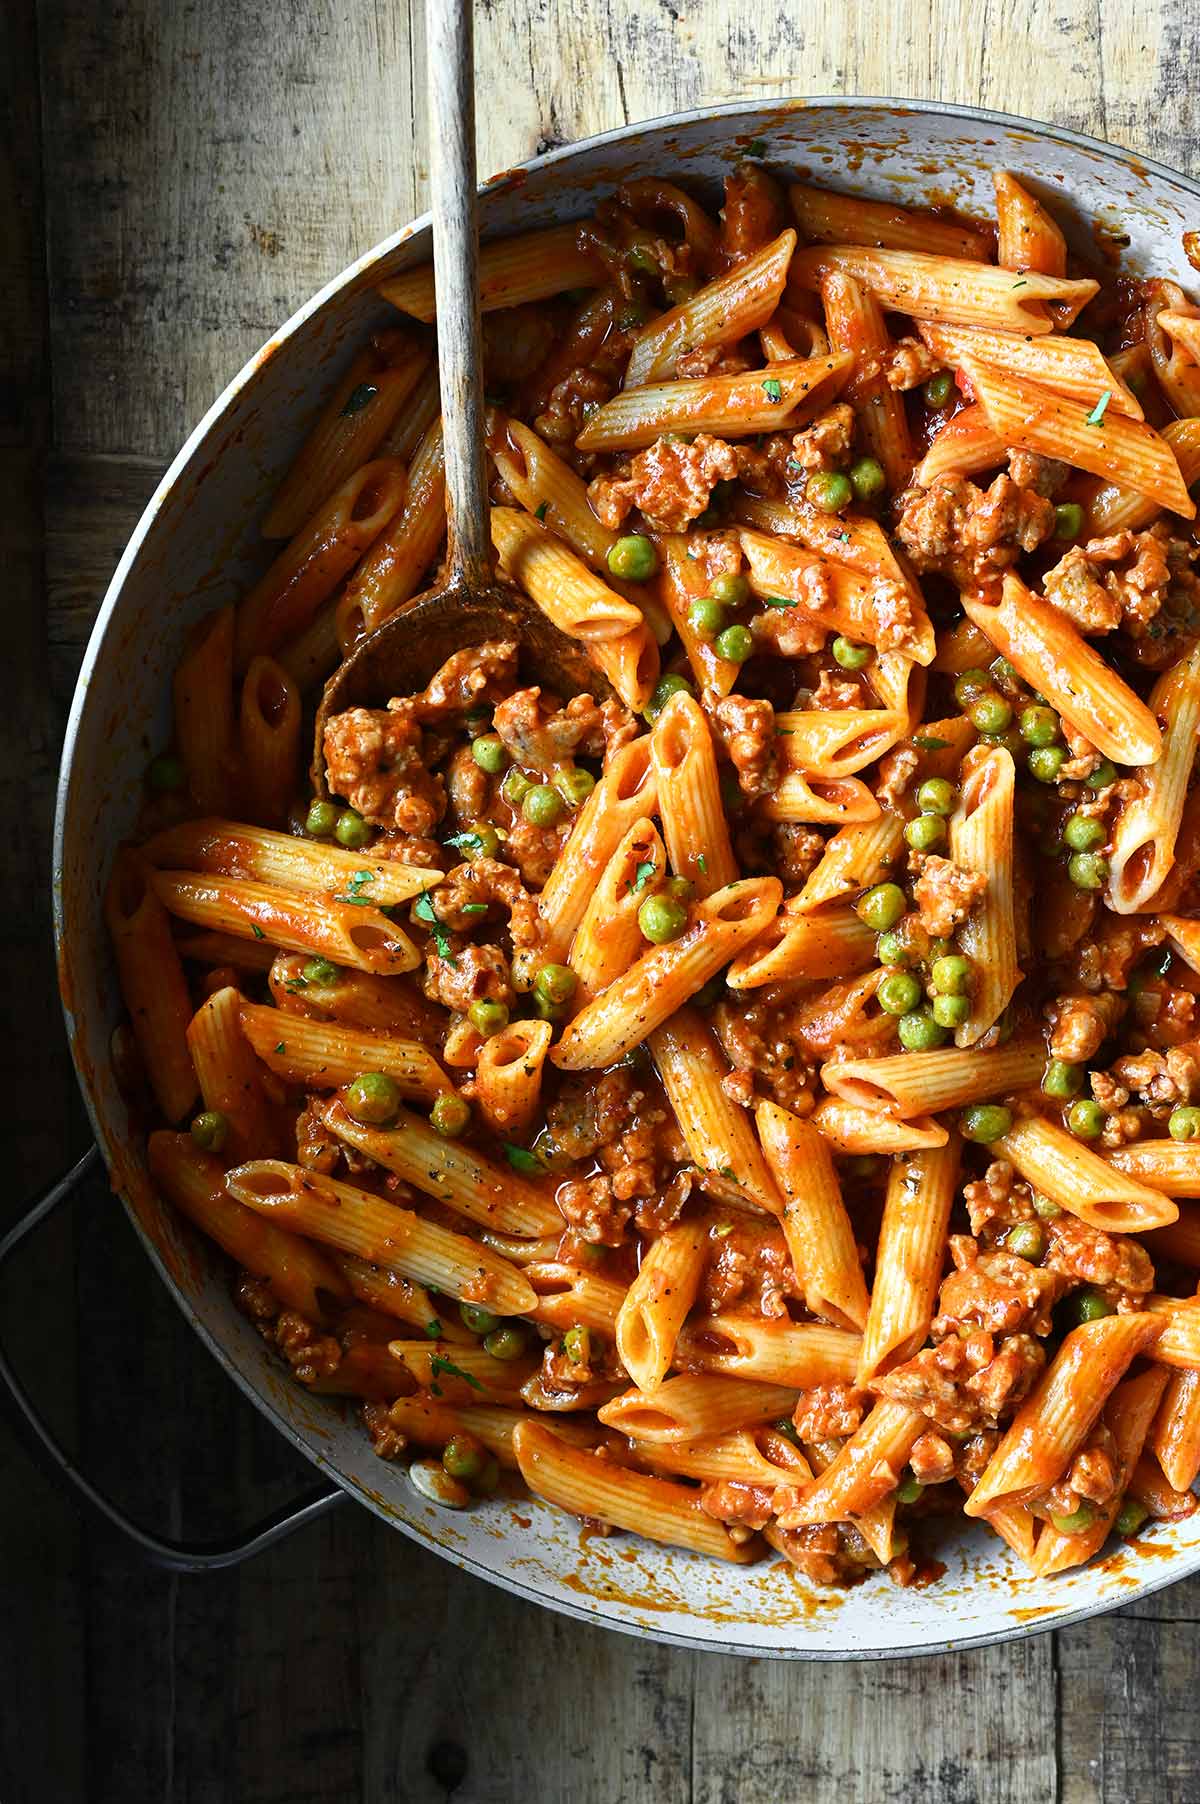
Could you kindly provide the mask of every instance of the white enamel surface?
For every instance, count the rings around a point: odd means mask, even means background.
[[[102,877],[138,806],[145,760],[167,735],[170,675],[188,622],[237,595],[267,560],[255,523],[318,403],[371,325],[395,317],[372,291],[382,277],[429,258],[427,223],[423,220],[370,252],[300,311],[240,374],[189,439],[154,496],[116,572],[88,649],[69,724],[56,835],[55,902],[64,998],[77,1068],[109,1167],[151,1255],[199,1333],[261,1409],[320,1466],[383,1517],[456,1563],[534,1600],[616,1628],[711,1649],[789,1657],[828,1658],[936,1651],[1046,1628],[1129,1600],[1200,1568],[1200,1515],[1083,1571],[1043,1582],[1027,1578],[999,1543],[977,1529],[961,1533],[941,1551],[949,1570],[939,1586],[904,1593],[880,1578],[844,1595],[811,1589],[781,1563],[730,1568],[621,1536],[588,1539],[573,1519],[540,1504],[498,1500],[454,1516],[419,1497],[401,1470],[376,1459],[350,1409],[294,1385],[233,1306],[221,1264],[153,1198],[108,1067],[107,1047],[119,1004],[99,911]],[[1196,221],[1200,187],[1171,172],[1073,135],[985,113],[867,100],[738,106],[629,129],[550,156],[491,185],[483,204],[484,231],[502,233],[581,214],[625,176],[676,174],[715,204],[722,175],[750,141],[763,139],[769,161],[820,181],[903,202],[949,202],[990,217],[993,168],[1011,167],[1054,203],[1081,249],[1094,250],[1092,220],[1130,238],[1125,266],[1196,285],[1178,236]]]

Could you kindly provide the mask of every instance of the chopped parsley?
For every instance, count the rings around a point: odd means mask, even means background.
[[[727,1180],[738,1183],[735,1173],[732,1168],[726,1165],[718,1168],[719,1175]]]
[[[487,912],[487,903],[477,902],[475,903],[467,903],[462,905],[461,912],[468,915],[484,914]]]
[[[546,516],[548,506],[548,502],[544,501],[539,504],[535,511],[535,517],[540,521],[544,521]]]
[[[697,858],[697,866],[701,873],[707,876],[708,870],[706,855],[704,853],[700,853]]]
[[[415,918],[429,925],[438,955],[447,961],[452,967],[457,968],[457,963],[452,954],[452,944],[449,933],[437,914],[428,892],[423,892],[414,905],[413,913]]]
[[[372,898],[362,893],[364,887],[375,881],[375,873],[369,870],[361,870],[354,873],[345,893],[335,896],[335,901],[367,906],[372,906]]]
[[[782,385],[778,379],[768,378],[763,381],[761,386],[768,399],[772,402],[780,402],[783,397]]]
[[[461,1379],[474,1389],[481,1391],[483,1387],[480,1381],[472,1374],[466,1371],[449,1358],[436,1353],[432,1355],[430,1365],[431,1375],[435,1377],[442,1373]]]
[[[251,926],[254,937],[259,940],[264,940],[266,936],[262,930],[257,924],[252,922]]]
[[[653,861],[647,861],[637,864],[635,871],[635,875],[629,886],[632,893],[639,894],[654,875],[657,867]]]
[[[913,744],[923,750],[931,752],[947,748],[951,742],[936,736],[914,735]]]
[[[533,1152],[509,1142],[505,1141],[503,1147],[507,1161],[514,1170],[529,1175],[541,1174],[545,1168],[541,1160]]]
[[[379,393],[378,387],[370,383],[361,383],[351,392],[341,411],[341,417],[350,417],[364,410]]]
[[[470,858],[474,857],[482,853],[484,844],[482,838],[476,833],[469,831],[465,831],[449,837],[444,843],[463,852]]]
[[[1027,285],[1026,280],[1023,278],[1011,284],[1012,289],[1015,290]]]
[[[306,978],[298,977],[287,981],[284,987],[289,992],[298,993],[304,990],[308,987]]]
[[[274,1052],[278,1055],[285,1054],[286,1050],[285,1044],[281,1041],[275,1045]]]
[[[794,599],[781,596],[767,596],[762,598],[765,606],[775,608],[791,608],[797,605]]]
[[[1094,408],[1087,416],[1087,424],[1100,427],[1112,394],[1112,390],[1105,390],[1100,397]]]

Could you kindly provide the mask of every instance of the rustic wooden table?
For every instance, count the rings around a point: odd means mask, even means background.
[[[240,1572],[207,1579],[161,1577],[79,1523],[13,1446],[0,1440],[0,1788],[5,1804],[198,1800],[205,1804],[382,1804],[386,1801],[761,1804],[834,1798],[872,1804],[1120,1804],[1200,1799],[1200,1580],[1063,1634],[921,1663],[828,1667],[741,1662],[638,1643],[538,1611],[458,1573],[350,1507]],[[0,526],[12,684],[1,722],[12,807],[0,892],[9,948],[0,989],[13,1194],[0,1205],[1,1223],[86,1140],[54,1001],[46,887],[56,750],[79,655],[110,570],[165,462],[232,372],[299,301],[424,202],[421,6],[232,0],[195,7],[156,0],[9,0],[0,13],[0,197],[6,318],[0,342]],[[839,92],[937,96],[1050,118],[1200,171],[1194,0],[1030,0],[1021,8],[930,0],[755,9],[725,0],[480,0],[480,164],[486,171],[621,122],[739,96]],[[195,1342],[100,1184],[27,1255],[0,1302],[7,1333],[97,1476],[147,1521],[199,1536],[229,1530],[306,1485],[309,1475]]]

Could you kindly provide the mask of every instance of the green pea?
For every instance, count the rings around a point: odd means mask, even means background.
[[[651,699],[644,712],[645,719],[652,724],[662,712],[675,694],[682,693],[694,695],[693,686],[687,679],[677,673],[667,673],[660,678],[652,694]]]
[[[1065,1100],[1078,1094],[1084,1083],[1084,1070],[1080,1065],[1056,1059],[1050,1059],[1042,1079],[1041,1088],[1046,1095],[1059,1100]]]
[[[993,659],[989,667],[989,672],[994,682],[1004,689],[1019,688],[1020,682],[1019,673],[1009,659],[1001,655]]]
[[[521,805],[523,817],[532,825],[545,828],[554,826],[561,818],[563,811],[563,803],[555,788],[549,784],[535,784],[527,793]]]
[[[226,1143],[229,1125],[227,1117],[219,1111],[205,1110],[195,1116],[190,1125],[190,1133],[195,1144],[203,1150],[219,1153]]]
[[[348,849],[356,850],[364,847],[372,837],[372,829],[358,812],[352,809],[346,809],[340,815],[335,826],[334,835],[339,844]]]
[[[596,779],[588,770],[575,766],[558,770],[553,779],[555,788],[571,810],[578,809],[595,788]]]
[[[922,391],[926,405],[932,410],[940,410],[948,404],[954,387],[954,380],[951,372],[943,371],[930,378],[925,384]]]
[[[923,1493],[925,1486],[909,1473],[901,1479],[896,1489],[896,1501],[900,1504],[911,1504],[916,1502]]]
[[[1011,1128],[1013,1119],[1011,1110],[1001,1105],[989,1104],[976,1104],[963,1110],[959,1119],[960,1130],[966,1139],[983,1144],[991,1144],[1004,1136]]]
[[[164,752],[153,759],[147,769],[147,782],[152,790],[159,793],[166,793],[182,789],[186,781],[186,772],[182,760],[176,755]]]
[[[744,605],[750,597],[750,585],[746,577],[738,573],[724,572],[716,576],[710,583],[710,595],[713,600],[722,605],[734,608]]]
[[[1062,1208],[1049,1197],[1035,1190],[1032,1194],[1032,1202],[1035,1212],[1041,1220],[1045,1221],[1058,1219],[1062,1214]]]
[[[1110,760],[1104,759],[1084,781],[1085,786],[1093,791],[1098,791],[1107,787],[1117,780],[1118,773],[1114,764]]]
[[[1114,1307],[1104,1296],[1095,1290],[1086,1289],[1078,1293],[1074,1301],[1074,1313],[1079,1323],[1086,1323],[1106,1318],[1114,1313]]]
[[[677,875],[671,877],[666,884],[666,893],[678,900],[686,902],[692,900],[696,893],[696,884],[690,879]]]
[[[716,653],[722,658],[741,665],[752,655],[754,648],[753,635],[746,626],[735,624],[724,629],[717,637],[714,642]]]
[[[1095,891],[1104,887],[1109,875],[1109,861],[1096,852],[1075,852],[1069,859],[1067,869],[1071,883],[1082,890]]]
[[[534,1014],[540,1019],[555,1022],[559,1022],[565,1019],[566,1011],[565,1005],[552,1003],[543,995],[533,992],[531,999]]]
[[[873,887],[860,897],[854,906],[859,918],[871,929],[878,932],[894,927],[905,911],[905,900],[903,892],[896,883],[884,882]]]
[[[882,493],[886,485],[886,477],[883,467],[875,457],[867,456],[855,461],[849,472],[849,478],[856,498],[862,501],[868,501]]]
[[[1070,816],[1065,823],[1062,832],[1063,843],[1070,851],[1083,853],[1092,852],[1105,842],[1106,830],[1100,821],[1077,813]]]
[[[1184,1142],[1200,1138],[1200,1108],[1193,1106],[1180,1106],[1173,1110],[1168,1121],[1168,1133],[1173,1139]]]
[[[442,1455],[443,1468],[452,1477],[468,1483],[479,1477],[483,1470],[488,1456],[481,1444],[470,1435],[455,1435],[447,1442]]]
[[[1083,1097],[1072,1104],[1066,1114],[1066,1123],[1069,1130],[1075,1137],[1085,1140],[1091,1140],[1097,1138],[1104,1128],[1105,1112],[1096,1101]]]
[[[492,1332],[501,1325],[501,1318],[480,1306],[467,1302],[461,1302],[459,1306],[460,1318],[469,1331],[481,1336]]]
[[[475,739],[472,743],[471,750],[474,761],[486,773],[494,775],[500,774],[508,767],[510,760],[506,746],[498,734],[489,733]]]
[[[862,669],[872,660],[873,652],[870,646],[855,643],[843,635],[838,635],[832,642],[831,651],[835,662],[842,668],[853,671]]]
[[[979,696],[969,704],[965,711],[970,722],[979,732],[989,734],[1003,734],[1012,722],[1012,706],[1001,696],[994,692]]]
[[[577,979],[573,970],[567,965],[552,963],[540,967],[534,982],[534,992],[553,1004],[560,1005],[569,1002],[575,991]]]
[[[827,471],[817,471],[809,476],[805,486],[805,497],[811,505],[823,512],[833,514],[838,513],[848,506],[853,497],[853,490],[850,480],[843,474]]]
[[[520,808],[526,797],[535,786],[532,780],[521,770],[515,766],[511,766],[505,774],[500,789],[501,797],[514,808]]]
[[[454,1093],[443,1093],[435,1098],[430,1111],[430,1124],[439,1135],[448,1139],[458,1138],[465,1130],[471,1119],[470,1105],[464,1098]]]
[[[1091,1504],[1084,1502],[1070,1515],[1052,1516],[1051,1523],[1055,1530],[1061,1534],[1071,1536],[1085,1532],[1095,1522],[1095,1510]]]
[[[473,843],[469,852],[469,859],[495,858],[501,844],[498,832],[489,822],[473,822],[469,831]]]
[[[970,1012],[970,1001],[965,995],[938,994],[933,997],[930,1005],[933,1017],[939,1026],[949,1029],[953,1029],[965,1022]]]
[[[644,535],[628,535],[618,539],[607,554],[607,562],[610,572],[619,579],[631,581],[644,581],[653,576],[658,568],[658,554],[652,541]]]
[[[483,1342],[484,1349],[491,1357],[506,1362],[517,1360],[526,1352],[527,1336],[523,1327],[514,1323],[506,1323],[486,1335]]]
[[[876,947],[876,955],[881,965],[889,967],[904,967],[910,962],[909,954],[901,936],[892,930],[879,935]]]
[[[1054,536],[1061,540],[1073,540],[1078,538],[1082,532],[1084,519],[1082,507],[1077,503],[1069,503],[1056,504]]]
[[[1068,755],[1065,747],[1054,745],[1032,748],[1027,761],[1027,767],[1031,775],[1037,780],[1047,784],[1056,782]]]
[[[336,805],[327,801],[314,801],[309,808],[305,821],[305,831],[308,836],[315,838],[329,838],[335,833],[338,823],[340,812]]]
[[[349,1113],[363,1123],[374,1125],[386,1123],[396,1115],[400,1104],[399,1088],[393,1078],[383,1073],[368,1072],[360,1074],[351,1082],[346,1092],[345,1105]]]
[[[703,638],[714,638],[724,630],[728,611],[716,600],[710,596],[697,599],[692,605],[689,611],[689,621],[694,631]]]
[[[1114,1525],[1118,1534],[1125,1538],[1130,1538],[1137,1534],[1149,1517],[1149,1512],[1143,1504],[1133,1498],[1126,1498],[1116,1516]]]
[[[564,1333],[562,1344],[563,1355],[574,1365],[583,1365],[589,1363],[591,1350],[591,1340],[589,1330],[581,1324],[575,1324]]]
[[[907,1014],[917,1007],[922,998],[922,987],[916,976],[902,971],[893,971],[881,980],[875,993],[878,1003],[889,1014],[900,1016]]]
[[[1039,1222],[1021,1222],[1012,1227],[1005,1237],[1003,1243],[1006,1250],[1034,1264],[1040,1264],[1045,1254],[1047,1237]]]
[[[954,812],[958,799],[958,793],[955,785],[945,778],[935,777],[923,781],[917,791],[917,804],[922,813],[948,817]]]
[[[960,995],[966,992],[972,973],[972,962],[962,954],[952,954],[941,955],[933,961],[930,971],[931,981],[936,992],[947,995]]]
[[[900,1017],[898,1024],[898,1036],[904,1048],[915,1052],[933,1050],[945,1042],[946,1030],[937,1023],[930,1009],[926,1008],[912,1011]]]
[[[921,814],[906,823],[903,833],[904,840],[915,852],[932,852],[945,844],[948,836],[946,821],[936,814]]]
[[[1021,736],[1030,747],[1043,748],[1052,746],[1059,735],[1060,727],[1059,717],[1052,708],[1030,704],[1021,710],[1018,723]]]
[[[503,1003],[481,999],[471,1002],[468,1011],[468,1019],[483,1038],[490,1038],[507,1026],[509,1019],[509,1008]]]
[[[315,958],[306,962],[302,970],[302,977],[305,983],[328,987],[338,982],[340,975],[339,967],[327,959]]]
[[[960,708],[965,709],[972,701],[989,692],[992,686],[990,673],[978,668],[970,668],[957,676],[954,685],[955,700]]]
[[[640,906],[638,912],[638,926],[644,938],[654,944],[664,944],[677,938],[686,928],[688,915],[686,907],[676,899],[664,894],[648,897]]]

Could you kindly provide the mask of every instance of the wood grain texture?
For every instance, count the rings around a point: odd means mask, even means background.
[[[75,1522],[12,1452],[16,1482],[0,1488],[0,1596],[21,1637],[13,1687],[0,1688],[0,1788],[5,1798],[205,1804],[506,1804],[514,1798],[593,1804],[734,1804],[836,1798],[871,1804],[1187,1804],[1200,1797],[1198,1582],[1064,1634],[940,1660],[833,1668],[745,1662],[658,1648],[549,1616],[465,1577],[359,1511],[346,1510],[241,1572],[184,1581],[146,1572]],[[0,17],[0,80],[18,78],[0,126],[21,196],[0,190],[0,218],[14,262],[15,324],[0,344],[0,503],[11,653],[32,677],[7,705],[4,732],[21,791],[0,883],[16,948],[4,997],[12,1023],[40,1024],[37,1060],[6,1034],[8,1097],[30,1128],[19,1169],[22,1188],[42,1182],[83,1135],[52,1002],[43,899],[55,747],[74,669],[111,568],[162,466],[228,378],[282,318],[339,268],[426,203],[424,39],[420,0],[377,6],[220,0],[201,8],[132,1],[12,0]],[[477,0],[479,167],[486,171],[621,122],[747,95],[836,92],[925,96],[1009,109],[1108,136],[1186,168],[1199,168],[1198,0],[1032,0],[1025,6],[913,0],[886,8],[860,0],[755,10],[733,0]],[[99,1186],[78,1219],[82,1442],[100,1477],[149,1520],[192,1535],[227,1529],[301,1488],[308,1471],[232,1388],[189,1331]],[[41,1249],[10,1318],[68,1425],[75,1393],[73,1231],[66,1223]],[[42,100],[18,77],[38,62]],[[513,1710],[514,1671],[529,1703]]]

